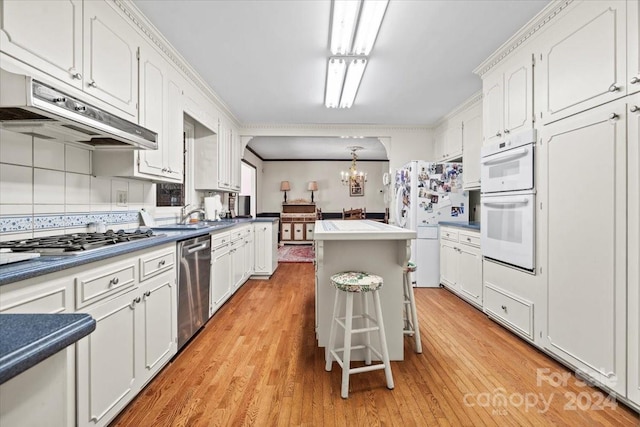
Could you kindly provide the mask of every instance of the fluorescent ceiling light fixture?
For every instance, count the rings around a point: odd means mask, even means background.
[[[352,52],[356,55],[369,55],[372,49],[376,39],[388,4],[388,0],[363,0],[361,10],[359,21]]]
[[[340,58],[330,58],[328,63],[327,74],[325,100],[325,106],[328,108],[337,108],[339,105],[346,69],[346,62]]]
[[[340,101],[340,108],[350,108],[353,104],[367,63],[367,59],[353,59],[348,67]]]
[[[350,51],[360,2],[353,0],[334,0],[333,7],[333,13],[331,37],[331,51],[333,55],[345,55]]]

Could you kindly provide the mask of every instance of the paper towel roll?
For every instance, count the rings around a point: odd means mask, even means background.
[[[205,197],[204,199],[205,211],[206,219],[213,220],[219,220],[219,214],[222,209],[222,205],[220,195],[216,195],[211,197]]]

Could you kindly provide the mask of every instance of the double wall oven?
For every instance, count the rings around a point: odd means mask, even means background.
[[[481,246],[483,256],[513,266],[531,271],[535,269],[535,198],[534,175],[534,148],[536,137],[536,130],[529,130],[512,136],[507,140],[481,148]]]

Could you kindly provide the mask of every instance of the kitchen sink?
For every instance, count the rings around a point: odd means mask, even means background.
[[[213,227],[224,224],[224,221],[210,221],[207,220],[203,221],[199,221],[195,223],[179,224],[178,223],[174,224],[157,225],[153,227],[154,229],[175,230],[190,230],[206,228]]]

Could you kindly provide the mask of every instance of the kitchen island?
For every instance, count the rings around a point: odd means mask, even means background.
[[[315,293],[316,337],[320,347],[328,347],[334,297],[336,290],[330,283],[331,275],[343,271],[364,271],[381,276],[385,282],[381,292],[382,309],[390,360],[403,360],[403,322],[402,318],[403,300],[403,289],[402,282],[403,266],[409,261],[411,240],[416,238],[417,232],[378,222],[367,220],[320,220],[315,223],[314,245],[316,257],[315,261],[316,273]],[[362,354],[354,353],[352,360],[364,360]],[[344,338],[339,327],[337,335],[338,342]],[[372,336],[373,345],[378,347],[377,336]],[[354,311],[360,309],[358,305],[359,301],[355,301]],[[359,343],[354,337],[354,345]]]

